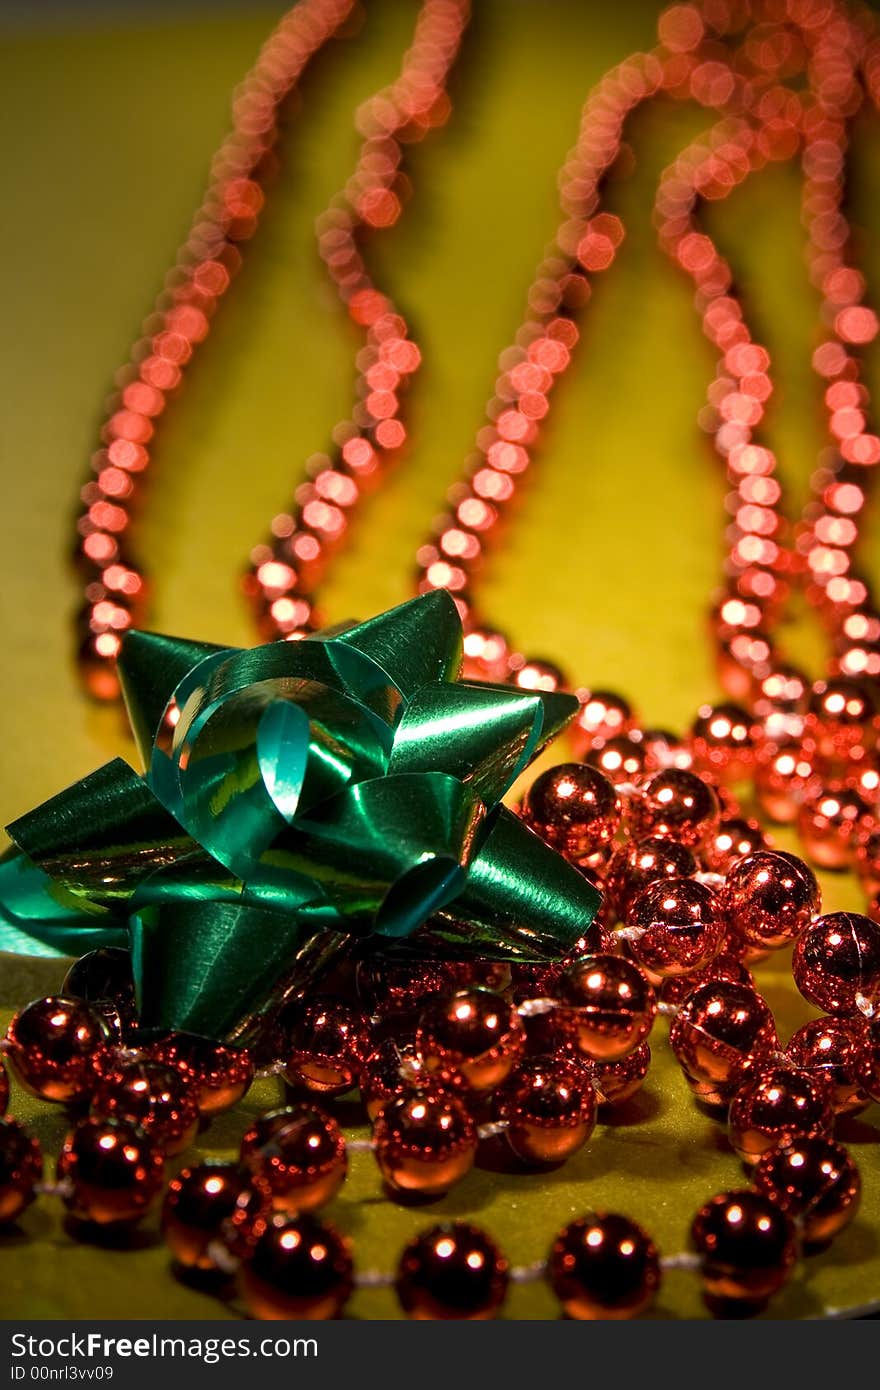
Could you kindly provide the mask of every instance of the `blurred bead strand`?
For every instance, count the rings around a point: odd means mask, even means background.
[[[767,160],[792,158],[805,143],[805,217],[813,249],[812,264],[823,266],[837,296],[864,281],[842,261],[849,230],[841,212],[842,178],[819,198],[810,184],[810,169],[821,175],[833,146],[842,162],[848,121],[861,101],[856,75],[866,58],[870,25],[818,3],[790,6],[791,25],[765,29],[759,43],[749,30],[736,53],[706,43],[703,21],[695,7],[676,6],[661,17],[661,48],[623,64],[608,96],[607,76],[586,105],[581,129],[590,137],[565,167],[586,203],[562,199],[566,211],[580,211],[581,220],[562,224],[557,239],[556,289],[549,293],[548,262],[529,297],[530,317],[518,335],[529,342],[542,332],[534,306],[542,302],[555,332],[575,342],[574,308],[588,299],[587,270],[601,234],[583,218],[597,208],[600,177],[620,153],[624,121],[635,105],[661,89],[729,112],[715,130],[684,152],[662,178],[655,212],[662,246],[694,279],[705,333],[725,354],[701,419],[726,463],[732,485],[727,586],[712,611],[722,683],[739,704],[705,706],[695,719],[685,760],[729,784],[757,772],[763,806],[776,820],[798,817],[810,855],[829,868],[844,864],[870,829],[880,778],[872,756],[876,695],[841,681],[818,684],[811,695],[807,678],[784,664],[772,646],[772,632],[788,590],[805,566],[790,542],[773,453],[752,438],[772,389],[767,350],[753,340],[731,288],[731,270],[695,220],[699,202],[721,198]],[[499,378],[489,412],[497,423],[482,432],[475,474],[450,494],[459,511],[438,523],[438,538],[419,551],[420,588],[449,587],[466,622],[466,674],[552,688],[565,678],[552,664],[512,653],[502,635],[475,622],[470,588],[484,549],[516,487],[492,465],[508,459],[514,474],[525,471],[547,401],[536,412],[531,370],[521,346],[501,356],[516,363]],[[583,705],[575,730],[576,750],[616,773],[627,759],[632,777],[680,756],[674,747],[647,749],[626,701],[607,692],[578,690]],[[815,536],[855,542],[858,530],[852,518],[821,513],[799,539],[815,573],[848,561]],[[842,785],[816,780],[823,745],[833,744],[838,733],[857,768]],[[867,598],[865,586],[834,573],[831,592],[847,612]],[[859,304],[857,324],[838,311],[834,330],[867,334],[874,314]],[[727,797],[735,835],[758,844],[758,837]],[[607,104],[615,114],[596,166],[596,131]],[[779,82],[807,68],[810,84],[803,94]],[[857,494],[847,486],[825,495],[842,507],[853,507]],[[831,225],[839,242],[836,264],[821,259]],[[481,519],[482,539],[461,535],[463,515]],[[871,612],[863,608],[851,618],[850,631],[870,632]],[[832,416],[832,430],[865,425],[845,410]],[[516,408],[518,379],[529,400],[527,411]],[[872,437],[862,432],[858,449],[865,453]],[[498,495],[476,498],[473,485]],[[613,237],[601,266],[613,258]],[[451,564],[449,545],[460,552]]]
[[[82,510],[78,520],[77,560],[84,579],[84,606],[78,619],[80,666],[87,690],[98,699],[113,700],[120,694],[114,664],[122,632],[144,619],[147,581],[130,548],[129,530],[149,464],[156,422],[179,387],[189,362],[208,334],[211,319],[241,262],[239,246],[255,232],[264,200],[262,182],[278,134],[280,111],[309,63],[343,25],[354,9],[354,0],[302,0],[280,21],[236,92],[232,110],[232,127],[212,160],[210,182],[187,237],[127,363],[116,375],[117,388],[101,430],[101,447],[91,460],[94,478],[81,490]]]
[[[757,757],[756,784],[760,802],[773,820],[796,821],[811,859],[828,868],[845,867],[875,822],[880,778],[874,756],[878,707],[876,680],[869,670],[870,648],[855,642],[847,671],[834,670],[810,689],[808,678],[782,662],[773,647],[772,631],[791,583],[805,581],[808,597],[821,609],[835,641],[869,635],[874,616],[866,583],[850,573],[850,553],[860,534],[854,517],[865,503],[865,481],[853,476],[872,464],[874,436],[865,429],[865,390],[852,380],[837,380],[826,390],[830,429],[840,448],[815,475],[794,551],[789,547],[773,453],[753,439],[772,388],[769,353],[752,338],[731,288],[731,270],[693,218],[698,200],[720,198],[771,157],[789,157],[804,142],[804,212],[812,277],[828,289],[822,315],[836,334],[869,336],[876,316],[860,302],[840,308],[841,297],[859,298],[864,293],[864,278],[845,262],[849,231],[841,206],[847,123],[861,100],[855,76],[865,52],[865,34],[842,14],[816,27],[810,57],[810,86],[801,98],[775,90],[761,98],[765,119],[759,126],[729,119],[679,157],[662,179],[656,212],[662,246],[694,279],[705,333],[725,352],[700,423],[712,434],[735,489],[727,503],[736,520],[729,533],[728,581],[712,612],[722,685],[747,708],[723,707],[702,713],[695,730],[732,725],[737,719],[746,733],[751,708],[759,718],[750,736]],[[822,344],[813,357],[824,373],[858,374],[858,365],[839,336]],[[709,772],[723,738],[715,728],[715,750],[707,746]]]
[[[378,472],[403,445],[406,437],[401,398],[422,357],[404,318],[389,296],[374,284],[361,251],[365,236],[396,224],[409,186],[404,169],[405,147],[445,124],[451,110],[447,87],[469,16],[469,0],[425,0],[420,10],[411,47],[406,51],[399,77],[360,106],[356,125],[363,139],[354,173],[317,223],[318,245],[322,260],[353,323],[365,333],[365,343],[357,355],[357,400],[350,419],[338,423],[332,432],[334,452],[314,455],[289,511],[278,514],[271,522],[271,539],[253,549],[245,589],[253,601],[262,639],[296,638],[321,625],[313,612],[312,597],[329,555],[347,530],[347,517],[363,491],[376,482]]]

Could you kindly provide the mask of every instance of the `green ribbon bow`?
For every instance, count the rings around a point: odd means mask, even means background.
[[[479,955],[515,960],[548,960],[564,954],[591,923],[601,899],[590,883],[500,803],[504,792],[578,707],[574,696],[459,681],[462,627],[454,603],[443,591],[424,595],[367,621],[245,651],[139,632],[127,635],[118,664],[129,716],[147,770],[143,778],[117,758],[14,823],[7,831],[19,850],[0,864],[0,949],[27,954],[79,954],[98,945],[130,945],[143,1031],[181,1030],[232,1042],[248,1041],[278,1002],[301,989],[357,937],[396,953]]]

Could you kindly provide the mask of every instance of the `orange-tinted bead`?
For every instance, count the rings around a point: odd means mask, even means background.
[[[726,1105],[747,1076],[778,1045],[773,1015],[765,1002],[752,988],[730,981],[720,981],[699,986],[686,996],[670,1028],[670,1044],[692,1091],[704,1104]]]
[[[457,1079],[472,1092],[485,1093],[496,1089],[510,1074],[522,1053],[525,1045],[525,1029],[513,1005],[499,994],[477,987],[470,987],[439,997],[426,1005],[420,1016],[415,1038],[415,1044],[427,1078],[437,1077],[445,1083]]]
[[[753,1170],[752,1179],[757,1190],[798,1223],[803,1240],[809,1246],[824,1245],[849,1224],[858,1211],[861,1195],[861,1181],[858,1169],[844,1146],[826,1137],[804,1136],[775,1146],[766,1152]]]
[[[126,1121],[88,1117],[80,1121],[65,1139],[57,1164],[58,1180],[70,1184],[62,1199],[66,1207],[79,1219],[101,1225],[127,1224],[142,1219],[162,1189],[164,1165],[161,1150],[144,1131]]]
[[[720,901],[710,887],[689,878],[664,880],[650,885],[632,902],[626,917],[627,927],[641,930],[642,934],[628,942],[630,952],[651,978],[663,979],[670,976],[685,975],[708,965],[721,949],[725,926]]]
[[[554,1055],[528,1057],[506,1084],[498,1099],[498,1115],[507,1122],[506,1138],[513,1152],[525,1163],[540,1165],[562,1163],[586,1143],[593,1131],[596,1115],[596,1094],[586,1070],[573,1061]]]
[[[150,1056],[180,1071],[193,1084],[200,1113],[203,1117],[210,1117],[229,1109],[240,1101],[253,1082],[254,1070],[252,1060],[246,1051],[222,1045],[204,1038],[183,1034],[174,1034],[150,1046]]]
[[[616,1061],[634,1051],[647,1037],[652,1027],[656,1010],[655,995],[643,971],[635,964],[619,956],[598,954],[580,959],[567,968],[560,977],[556,996],[561,1004],[556,1014],[560,1030],[577,1052],[596,1061]]]
[[[218,1269],[215,1251],[217,1244],[239,1254],[246,1250],[255,1233],[256,1223],[267,1216],[269,1209],[267,1197],[251,1185],[249,1173],[237,1164],[215,1159],[209,1159],[181,1170],[169,1183],[164,1199],[161,1222],[163,1237],[175,1261],[185,1268],[213,1271]]]
[[[34,1201],[36,1184],[43,1178],[43,1164],[41,1149],[38,1140],[29,1134],[19,1122],[11,1117],[2,1117],[0,1121],[0,1229],[15,1222],[26,1208]]]
[[[823,1136],[829,1134],[833,1123],[830,1081],[822,1074],[789,1065],[776,1064],[757,1069],[737,1091],[731,1102],[728,1118],[728,1127],[731,1144],[744,1163],[751,1166],[774,1144],[803,1136]]]
[[[243,1135],[240,1153],[242,1162],[250,1171],[257,1186],[266,1191],[275,1209],[292,1213],[313,1210],[328,1203],[337,1193],[345,1179],[347,1168],[345,1140],[335,1119],[315,1109],[299,1106],[273,1110],[259,1117]]]
[[[703,984],[730,981],[754,989],[754,980],[747,966],[734,955],[724,950],[705,967],[688,975],[664,979],[660,987],[659,996],[662,1003],[669,1005],[680,1005],[691,992]]]
[[[532,829],[570,859],[577,861],[588,858],[608,845],[614,837],[621,820],[621,805],[613,784],[594,767],[571,763],[555,767],[540,775],[527,791],[523,806],[524,817]]]
[[[625,1057],[612,1062],[596,1062],[591,1065],[599,1104],[614,1107],[623,1106],[640,1090],[647,1076],[651,1061],[651,1049],[646,1041]]]
[[[715,706],[705,705],[700,708],[691,729],[690,741],[693,754],[693,766],[696,773],[704,772],[725,783],[736,783],[748,776],[753,768],[759,730],[756,722],[747,711],[734,704],[721,704]]]
[[[653,1301],[661,1281],[661,1271],[657,1249],[642,1228],[628,1218],[612,1213],[598,1212],[570,1223],[556,1237],[548,1258],[548,1280],[566,1315],[577,1320],[622,1320],[639,1316]]]
[[[581,705],[572,726],[570,736],[577,755],[581,756],[599,740],[606,740],[628,732],[634,723],[634,714],[631,706],[625,698],[616,693],[604,690],[580,690],[576,692]]]
[[[258,1233],[244,1261],[241,1274],[242,1293],[251,1316],[261,1320],[325,1320],[337,1317],[351,1294],[353,1286],[353,1265],[349,1244],[333,1228],[310,1215],[286,1216],[279,1214],[269,1219]]]
[[[426,1073],[423,1061],[416,1048],[414,1038],[389,1037],[383,1040],[368,1057],[359,1080],[359,1089],[369,1120],[374,1121],[388,1101],[411,1090],[423,1088],[426,1083]],[[438,1083],[435,1077],[431,1085]]]
[[[653,763],[640,737],[635,732],[606,739],[585,752],[584,761],[588,766],[594,767],[614,785],[630,784],[635,782],[653,768]]]
[[[878,713],[878,702],[871,685],[856,678],[836,677],[826,681],[819,681],[814,685],[809,699],[805,730],[807,735],[816,746],[821,757],[830,761],[845,759],[855,747],[872,747],[876,741],[875,719]]]
[[[374,1126],[375,1155],[384,1179],[392,1191],[436,1195],[445,1193],[466,1175],[473,1164],[477,1146],[476,1126],[464,1105],[452,1095],[435,1092],[418,1092],[400,1096],[385,1104]]]
[[[360,1011],[340,1000],[328,996],[315,998],[302,1005],[295,1005],[284,1051],[285,1067],[284,1075],[292,1087],[314,1094],[331,1097],[344,1094],[356,1086],[360,1072],[371,1047],[369,1022]]]
[[[743,817],[723,817],[716,832],[712,835],[703,848],[703,858],[707,868],[714,873],[726,874],[737,861],[765,847],[767,842],[763,831],[757,822]]]
[[[880,1001],[880,925],[860,914],[839,912],[817,918],[797,940],[792,961],[794,980],[802,995],[818,1008],[832,1014],[855,1014],[861,1007],[872,1008]]]
[[[656,836],[672,839],[690,848],[701,846],[715,833],[721,815],[718,800],[714,788],[688,769],[669,768],[653,775],[632,799],[629,808],[631,831],[635,839]]]
[[[52,996],[31,1002],[13,1017],[7,1031],[8,1059],[18,1079],[27,1090],[41,1099],[66,1104],[84,1100],[90,1095],[110,1057],[110,1032],[100,1015],[81,1000]]]
[[[192,1143],[198,1130],[199,1110],[194,1086],[191,1080],[178,1070],[144,1058],[112,1067],[99,1081],[92,1095],[90,1113],[95,1118],[117,1118],[136,1124],[147,1132],[162,1152],[169,1156],[179,1154]]]
[[[814,761],[812,752],[804,747],[798,738],[765,744],[759,751],[755,771],[755,789],[760,806],[769,819],[780,824],[790,824],[796,820],[801,805],[814,776]]]
[[[809,858],[824,869],[843,869],[852,859],[861,836],[865,830],[872,827],[874,820],[873,810],[855,788],[845,783],[823,783],[818,779],[814,779],[804,790],[804,798],[797,817],[798,830]]]
[[[759,851],[740,860],[729,869],[722,898],[733,932],[749,945],[762,949],[775,949],[795,940],[808,926],[821,907],[820,889],[814,874],[802,860],[783,852]]]
[[[880,827],[867,829],[861,836],[858,842],[855,854],[854,867],[865,893],[869,897],[880,895]]]
[[[486,1320],[494,1317],[504,1302],[509,1280],[507,1262],[491,1239],[475,1226],[461,1221],[436,1226],[422,1232],[409,1242],[402,1253],[397,1270],[395,1286],[401,1307],[408,1317],[417,1320]]]
[[[700,1276],[707,1299],[761,1306],[783,1286],[790,1274],[796,1258],[795,1233],[791,1218],[764,1195],[748,1189],[719,1194],[704,1205],[697,1214],[691,1227],[691,1240],[701,1260]]]
[[[864,1109],[871,1102],[864,1085],[870,1066],[868,1040],[865,1028],[860,1020],[830,1016],[810,1020],[793,1034],[786,1048],[786,1055],[794,1065],[826,1078],[831,1087],[833,1109],[839,1114],[854,1114]]]
[[[624,921],[630,905],[649,884],[662,880],[687,878],[697,871],[697,861],[690,849],[672,840],[655,837],[638,840],[632,840],[621,846],[612,859],[607,878],[606,888],[618,918]]]

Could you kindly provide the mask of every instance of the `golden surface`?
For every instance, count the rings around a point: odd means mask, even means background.
[[[77,595],[67,566],[75,498],[94,445],[99,409],[198,202],[209,157],[226,127],[229,94],[281,7],[252,5],[192,15],[180,4],[166,20],[156,8],[73,26],[63,9],[9,31],[0,55],[5,208],[1,237],[4,517],[0,722],[4,824],[116,753],[134,755],[117,713],[85,704],[70,659],[69,616]],[[715,690],[702,619],[719,570],[724,476],[694,424],[713,365],[683,278],[657,252],[648,214],[658,172],[708,120],[705,110],[667,108],[637,119],[635,175],[611,193],[629,233],[612,271],[597,283],[576,364],[555,397],[545,453],[483,589],[487,611],[526,650],[560,661],[582,682],[619,688],[635,699],[647,721],[681,727]],[[573,141],[583,96],[608,65],[652,41],[656,5],[479,0],[456,83],[453,121],[412,154],[415,195],[398,227],[375,243],[370,263],[409,316],[426,358],[407,405],[415,446],[361,513],[323,596],[330,620],[375,611],[408,595],[413,554],[481,423],[498,353],[516,330],[529,277],[555,227],[555,171]],[[181,398],[163,422],[154,484],[142,516],[141,549],[155,580],[154,627],[231,644],[253,640],[235,582],[251,547],[350,403],[357,339],[322,276],[312,233],[314,219],[349,174],[356,148],[353,107],[393,75],[416,13],[415,0],[372,0],[357,38],[336,43],[309,78],[260,231]],[[510,1176],[480,1167],[448,1198],[415,1210],[385,1202],[371,1156],[355,1155],[350,1182],[328,1215],[354,1238],[359,1266],[387,1268],[408,1235],[441,1216],[469,1216],[486,1225],[516,1264],[541,1257],[557,1227],[591,1205],[616,1207],[643,1221],[667,1254],[682,1249],[693,1210],[714,1191],[744,1180],[719,1127],[696,1110],[659,1038],[655,1065],[629,1124],[599,1129],[587,1150],[551,1176]],[[797,171],[788,166],[768,170],[711,212],[711,227],[734,266],[758,335],[769,345],[782,383],[767,426],[797,508],[822,440],[819,391],[809,369],[817,306],[803,271]],[[42,1198],[7,1243],[0,1316],[227,1316],[224,1306],[172,1280],[151,1224],[129,1252],[71,1243],[58,1222],[58,1204]],[[811,1316],[880,1295],[880,1113],[875,1107],[847,1129],[866,1184],[862,1215],[827,1254],[810,1260],[771,1311],[777,1316]],[[874,156],[877,122],[865,121],[855,143],[854,213],[867,230],[858,251],[871,284],[880,269],[880,161]],[[785,1037],[810,1011],[795,996],[784,957],[758,970]],[[205,1151],[223,1153],[278,1088],[267,1082],[202,1136]],[[676,1271],[665,1280],[658,1315],[702,1316],[694,1275]],[[539,1284],[513,1289],[508,1316],[553,1317],[556,1305]],[[793,656],[821,669],[820,639],[801,614],[785,637]],[[15,1101],[55,1154],[66,1121],[57,1110]],[[0,995],[11,1004],[48,983],[0,962]],[[358,1293],[351,1311],[370,1318],[396,1315],[392,1294]],[[828,907],[859,907],[849,880],[824,876]],[[880,581],[880,546],[864,557]],[[875,353],[869,383],[880,386]]]

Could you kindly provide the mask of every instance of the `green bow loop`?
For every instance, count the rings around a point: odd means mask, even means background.
[[[600,898],[587,881],[500,805],[501,796],[578,706],[573,696],[457,681],[462,649],[461,620],[447,593],[429,593],[363,623],[341,625],[296,641],[239,650],[152,634],[130,632],[122,643],[120,673],[129,715],[147,770],[143,777],[116,759],[16,822],[9,832],[22,853],[0,864],[0,949],[41,955],[130,938],[143,1025],[151,1029],[183,1029],[222,1039],[246,1040],[282,997],[307,989],[329,959],[368,935],[376,950],[489,955],[514,960],[558,959],[594,917]]]
[[[49,958],[82,953],[103,946],[123,946],[127,944],[125,927],[97,909],[94,916],[88,916],[65,891],[25,856],[7,851],[0,860],[0,949],[18,955]]]
[[[516,959],[522,953],[534,960],[553,960],[570,950],[594,919],[602,902],[601,895],[582,873],[567,862],[506,807],[500,805],[491,816],[480,851],[471,864],[465,888],[455,904],[455,915],[473,924],[487,945],[484,954]],[[496,950],[489,949],[489,943],[494,941]]]
[[[319,881],[352,931],[374,930],[384,936],[407,935],[461,892],[485,811],[483,803],[458,780],[441,772],[402,774],[360,783],[296,822],[285,848],[291,866]]]
[[[7,827],[10,838],[51,881],[54,896],[85,913],[123,910],[149,876],[189,855],[199,847],[165,808],[145,781],[123,759],[115,759]]]
[[[543,706],[537,697],[524,698],[513,690],[456,684],[424,687],[408,703],[395,733],[389,764],[391,774],[443,771],[469,785],[490,806],[501,798],[532,758],[543,726]]]
[[[314,922],[243,903],[181,902],[146,910],[133,918],[130,933],[140,1037],[180,1031],[232,1041],[251,1041],[258,1033],[258,1021],[279,1008],[286,994],[328,967],[348,945],[348,938],[339,932],[317,929]]]
[[[425,685],[439,682],[444,684],[456,680],[462,665],[463,639],[461,623],[455,603],[445,590],[435,590],[420,596],[362,623],[354,624],[335,634],[333,640],[370,658],[400,690],[405,700],[409,700]]]
[[[195,839],[222,863],[244,878],[259,872],[262,857],[298,813],[333,797],[350,784],[383,773],[392,736],[387,726],[366,707],[320,684],[287,678],[257,681],[216,704],[207,721],[194,720],[174,746],[173,765],[178,781],[173,810]]]

